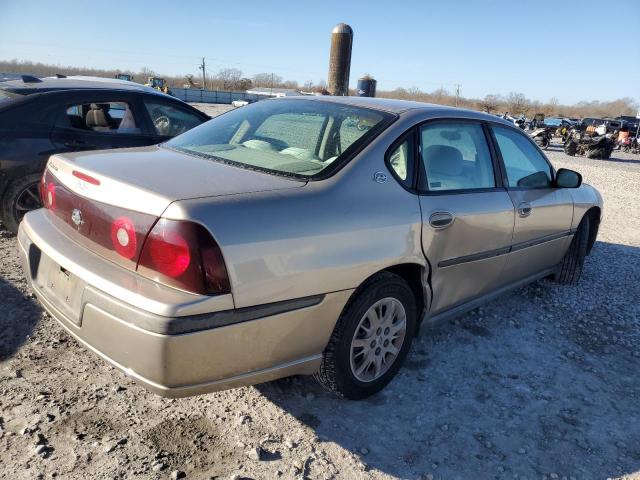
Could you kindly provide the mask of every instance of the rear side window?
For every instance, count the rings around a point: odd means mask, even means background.
[[[421,128],[421,158],[426,176],[426,184],[422,188],[432,192],[491,188],[495,187],[495,180],[492,160],[484,132],[480,124],[465,122],[446,121],[427,124]]]
[[[150,116],[155,130],[158,135],[172,137],[185,132],[204,122],[200,117],[191,112],[181,109],[170,104],[149,99],[144,99],[144,104]]]
[[[543,156],[528,138],[513,129],[499,126],[492,126],[503,160],[508,180],[509,187],[532,188],[550,188],[552,180],[551,167]]]
[[[65,110],[65,114],[58,123],[59,126],[81,130],[113,134],[139,134],[141,131],[130,106],[127,102],[111,102],[91,103],[68,105]]]
[[[387,153],[387,164],[398,180],[408,188],[412,188],[414,183],[414,145],[415,143],[413,134],[409,134],[403,139],[398,141]]]

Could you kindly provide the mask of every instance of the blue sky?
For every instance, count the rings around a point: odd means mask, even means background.
[[[347,22],[355,29],[351,73],[352,87],[360,74],[369,73],[378,79],[380,89],[416,86],[429,92],[441,87],[453,90],[459,82],[463,97],[481,97],[490,93],[522,92],[531,99],[546,101],[555,96],[562,104],[586,100],[610,100],[626,96],[640,100],[640,60],[637,53],[640,30],[640,1],[625,1],[622,6],[589,0],[567,2],[556,0],[519,1],[515,0],[378,1],[270,2],[156,1],[0,0],[0,59],[21,59],[65,65],[138,70],[145,66],[163,74],[198,74],[199,58],[205,56],[211,73],[225,67],[241,68],[246,76],[266,71],[299,81],[326,79],[330,33],[335,23]]]

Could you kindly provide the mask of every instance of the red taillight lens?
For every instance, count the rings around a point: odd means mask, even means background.
[[[40,187],[40,194],[42,202],[44,207],[55,211],[56,197],[56,185],[52,182],[47,183],[45,180],[44,175]]]
[[[191,222],[160,219],[152,229],[143,246],[137,270],[141,274],[162,283],[194,293],[205,294],[213,294],[228,293],[230,289],[229,281],[223,258],[220,249],[206,229],[200,225]]]
[[[154,230],[148,239],[149,258],[150,258],[154,268],[159,272],[170,277],[175,278],[183,275],[190,265],[191,258],[190,250],[186,240],[176,231],[167,229],[166,224],[161,227]]]
[[[126,217],[119,217],[113,221],[110,231],[111,242],[114,248],[119,254],[128,259],[132,259],[137,251],[137,242],[135,228],[132,220]]]

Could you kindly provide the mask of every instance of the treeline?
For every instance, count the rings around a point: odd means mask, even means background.
[[[616,117],[620,115],[635,115],[640,106],[631,98],[627,97],[608,102],[594,101],[584,101],[571,105],[561,105],[556,98],[551,98],[547,103],[530,100],[522,93],[512,92],[505,96],[497,94],[490,94],[481,99],[457,97],[451,92],[443,88],[430,92],[423,91],[415,87],[376,92],[378,97],[405,99],[480,110],[490,113],[508,113],[515,116],[520,115],[532,116],[537,113],[543,113],[547,116],[584,117]],[[159,75],[147,66],[137,72],[101,69],[93,69],[20,61],[15,59],[10,61],[0,61],[0,72],[26,73],[38,76],[51,76],[57,73],[67,75],[87,75],[113,78],[117,73],[126,73],[134,76],[134,81],[144,84],[149,76],[159,76],[166,79],[170,87],[204,88],[202,76],[188,74],[182,77]],[[253,88],[284,88],[304,91],[326,93],[326,83],[323,79],[317,82],[308,81],[303,84],[282,77],[274,73],[265,72],[248,77],[243,75],[242,70],[235,68],[226,68],[206,76],[205,85],[207,89],[243,91]],[[351,94],[355,95],[355,90],[351,90]]]
[[[632,98],[627,97],[608,102],[594,101],[582,101],[572,105],[561,105],[556,98],[552,98],[549,102],[531,101],[522,93],[512,92],[505,96],[497,94],[490,94],[481,99],[472,99],[461,97],[457,99],[454,95],[445,89],[439,89],[431,93],[424,92],[415,87],[410,89],[399,88],[392,91],[378,91],[377,96],[381,97],[406,99],[451,106],[456,106],[483,111],[489,113],[508,113],[514,116],[524,115],[530,117],[538,113],[543,113],[546,117],[557,116],[572,118],[597,117],[616,117],[622,115],[631,115],[635,116],[639,106]]]

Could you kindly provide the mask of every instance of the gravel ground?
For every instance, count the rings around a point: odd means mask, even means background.
[[[640,290],[637,283],[640,276],[640,158],[618,153],[609,161],[567,157],[555,146],[548,152],[555,166],[578,169],[605,197],[605,220],[578,287],[560,286],[545,280],[505,296],[454,321],[425,332],[415,345],[401,373],[383,392],[363,402],[340,401],[326,393],[307,378],[295,378],[187,399],[167,400],[148,393],[69,338],[59,326],[36,305],[19,269],[15,238],[0,229],[0,359],[0,478],[58,478],[71,479],[137,478],[279,478],[417,479],[484,478],[640,478]]]

